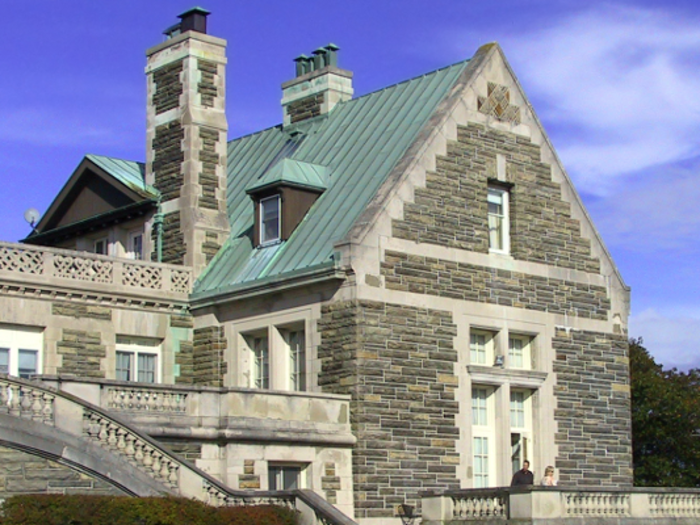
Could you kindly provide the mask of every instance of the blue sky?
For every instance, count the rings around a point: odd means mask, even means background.
[[[340,66],[354,71],[355,94],[362,94],[467,58],[484,42],[500,42],[632,292],[631,336],[642,336],[655,358],[667,367],[700,367],[700,213],[700,3],[677,1],[580,2],[506,1],[478,3],[461,0],[244,1],[208,0],[201,5],[210,10],[209,33],[228,39],[228,110],[230,139],[281,122],[280,83],[293,78],[293,58],[332,41],[341,47]],[[0,94],[0,240],[16,241],[29,233],[22,213],[32,206],[43,212],[85,154],[92,153],[143,161],[145,145],[145,49],[162,41],[161,31],[178,20],[175,16],[194,4],[184,0],[119,1],[27,0],[2,11],[4,43]]]

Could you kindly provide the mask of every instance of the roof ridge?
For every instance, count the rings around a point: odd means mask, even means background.
[[[145,161],[131,160],[118,157],[110,156],[106,155],[102,155],[91,153],[90,153],[83,155],[87,158],[88,157],[105,158],[104,159],[116,160],[125,162],[129,162],[141,165],[145,165],[146,163]]]

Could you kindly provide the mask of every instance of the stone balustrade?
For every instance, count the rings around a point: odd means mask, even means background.
[[[72,376],[56,376],[45,375],[37,377],[49,386],[75,395],[128,421],[155,438],[215,439],[239,436],[243,433],[249,438],[263,442],[286,440],[308,443],[324,443],[351,447],[356,441],[350,429],[348,396],[305,392],[272,391],[244,388],[227,388],[196,386],[148,384],[99,379],[76,378]]]
[[[153,300],[185,300],[190,292],[193,284],[192,268],[187,267],[112,257],[84,252],[11,243],[0,242],[0,286],[23,285],[33,287],[50,286],[55,293],[56,288],[68,288],[74,290],[82,290],[90,294],[95,294],[97,290],[102,293],[138,295]]]
[[[643,488],[615,489],[611,488],[579,489],[572,487],[532,487],[480,489],[455,491],[438,494],[432,493],[424,495],[422,502],[422,525],[455,525],[459,523],[474,522],[485,520],[501,520],[505,522],[567,523],[572,519],[585,523],[589,521],[601,524],[637,523],[646,524],[652,521],[659,524],[672,523],[678,525],[694,524],[700,522],[700,489]]]

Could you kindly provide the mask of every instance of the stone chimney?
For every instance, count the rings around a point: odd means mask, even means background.
[[[194,8],[178,16],[181,22],[165,30],[166,41],[147,50],[147,132],[146,181],[161,192],[160,214],[153,220],[150,239],[152,259],[168,263],[192,266],[197,277],[225,241],[229,231],[226,202],[227,135],[228,128],[225,112],[225,91],[226,41],[206,34],[207,10]]]
[[[312,56],[301,55],[294,60],[296,64],[296,78],[283,84],[282,88],[283,92],[282,104],[284,115],[284,125],[294,124],[311,118],[330,113],[337,103],[352,99],[353,94],[352,81],[352,72],[337,67],[337,53],[339,48],[332,43],[314,51]]]

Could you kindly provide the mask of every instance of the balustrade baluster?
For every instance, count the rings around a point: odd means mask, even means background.
[[[126,433],[125,438],[125,443],[124,454],[131,460],[134,456],[136,452],[134,445],[135,438],[131,433]]]
[[[43,392],[35,389],[31,391],[32,402],[31,405],[32,419],[36,421],[43,421],[43,406],[42,404]]]
[[[19,417],[21,412],[20,399],[20,390],[18,386],[14,384],[10,386],[10,400],[9,411],[11,415]]]
[[[54,422],[54,401],[55,397],[48,393],[44,393],[42,397],[42,419],[45,424],[53,426]]]
[[[179,486],[179,466],[176,462],[171,462],[170,467],[169,482],[175,487]]]

